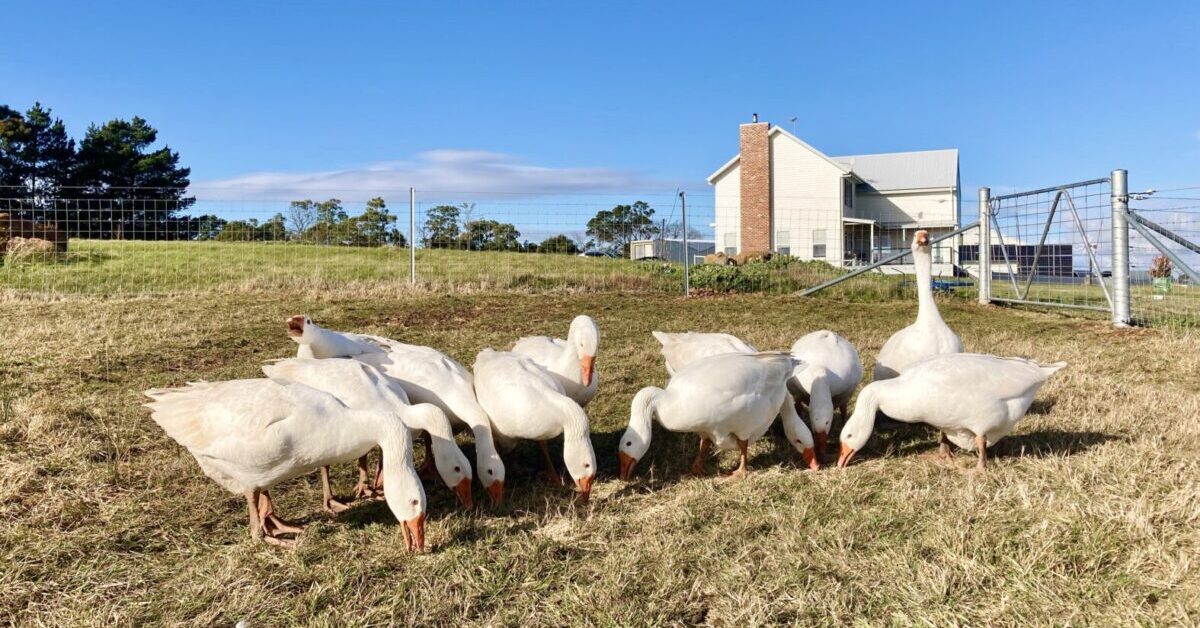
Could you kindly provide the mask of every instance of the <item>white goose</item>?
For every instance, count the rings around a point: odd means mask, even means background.
[[[544,336],[523,337],[514,344],[511,351],[529,358],[558,377],[568,395],[582,407],[586,407],[597,391],[599,377],[594,367],[600,338],[598,326],[590,316],[581,315],[574,318],[570,324],[566,340]]]
[[[934,299],[932,287],[932,257],[927,230],[919,230],[914,234],[912,250],[917,279],[918,313],[916,322],[892,335],[879,352],[873,371],[873,382],[895,377],[901,373],[905,367],[923,358],[933,355],[955,353],[961,353],[963,349],[961,340],[946,324],[941,317]]]
[[[512,353],[486,349],[478,355],[474,365],[476,391],[479,402],[490,417],[498,438],[503,443],[521,439],[539,441],[546,465],[546,475],[552,480],[558,479],[545,442],[562,434],[564,438],[564,460],[568,470],[585,500],[589,497],[596,470],[595,456],[591,442],[588,418],[582,408],[567,395],[559,379],[528,358]]]
[[[678,371],[700,358],[729,353],[740,353],[744,354],[757,353],[757,349],[733,335],[724,333],[710,333],[696,332],[674,333],[651,331],[652,335],[662,346],[661,351],[664,357],[668,374],[672,376]]]
[[[402,525],[406,546],[411,551],[424,549],[425,494],[414,469],[411,438],[404,415],[433,408],[398,404],[379,373],[372,374],[377,395],[369,409],[352,409],[332,395],[298,383],[259,379],[190,383],[186,387],[146,390],[153,420],[194,456],[204,473],[228,491],[246,496],[252,538],[279,545],[291,545],[295,540],[279,538],[279,534],[301,532],[298,528],[276,518],[268,490],[279,483],[314,471],[320,467],[352,460],[378,445],[383,451],[383,474],[388,485],[387,504]]]
[[[622,479],[628,479],[633,468],[648,450],[652,434],[651,421],[655,416],[667,430],[697,433],[700,437],[700,449],[692,465],[692,474],[701,475],[710,444],[726,450],[740,449],[740,465],[733,475],[738,478],[747,474],[747,447],[765,433],[777,415],[782,415],[786,435],[811,469],[818,469],[811,433],[796,413],[794,400],[787,390],[787,381],[804,364],[783,351],[751,354],[731,353],[702,358],[679,370],[671,379],[666,389],[647,387],[639,391],[632,402],[630,423],[621,440],[619,454]]]
[[[844,468],[865,444],[872,432],[877,410],[896,420],[909,423],[922,422],[942,431],[942,454],[950,455],[950,442],[966,450],[978,449],[978,469],[985,468],[986,449],[1011,432],[1018,420],[1024,416],[1037,392],[1049,376],[1066,366],[1065,361],[1046,365],[1025,359],[961,353],[933,356],[910,365],[897,378],[871,383],[859,393],[854,412],[842,430],[839,466]]]
[[[825,454],[835,406],[840,409],[843,420],[848,417],[847,405],[863,376],[861,360],[855,347],[843,337],[829,330],[819,330],[803,336],[792,345],[790,354],[808,364],[808,368],[800,371],[792,381],[791,392],[801,401],[807,405],[818,454]]]
[[[375,383],[365,373],[364,364],[352,359],[284,359],[265,365],[262,369],[266,377],[283,382],[297,382],[331,394],[351,408],[369,408],[376,398]],[[432,405],[425,404],[430,411],[406,411],[403,418],[411,430],[422,430],[431,437],[432,445],[431,449],[436,468],[442,480],[455,494],[462,505],[467,508],[472,507],[471,474],[470,463],[455,442],[449,421],[443,411]],[[333,498],[329,481],[328,466],[322,468],[323,507],[329,512],[338,513],[349,507]],[[403,388],[394,380],[385,377],[385,382],[399,402],[409,406],[409,400]],[[366,486],[366,455],[359,459],[360,486]]]
[[[476,450],[476,473],[494,504],[501,503],[504,491],[505,467],[497,451],[489,418],[477,401],[472,374],[458,362],[430,347],[411,345],[380,337],[337,332],[319,327],[306,316],[298,315],[288,319],[288,334],[298,345],[298,355],[322,358],[351,356],[355,359],[376,366],[400,385],[413,403],[432,403],[442,409],[455,428],[468,428],[474,435]]]

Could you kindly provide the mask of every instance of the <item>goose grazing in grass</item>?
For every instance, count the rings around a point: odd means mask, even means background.
[[[796,413],[794,400],[787,389],[787,382],[804,364],[785,352],[749,354],[729,353],[699,359],[675,373],[666,389],[646,386],[636,394],[632,403],[630,422],[620,441],[619,453],[621,478],[627,480],[635,465],[648,451],[652,433],[651,420],[656,417],[667,430],[697,433],[700,437],[700,449],[691,467],[693,475],[701,475],[710,444],[714,444],[720,449],[740,451],[740,465],[732,476],[741,477],[747,474],[747,447],[765,433],[777,415],[783,415],[786,436],[812,470],[819,467],[813,447],[812,435]]]
[[[911,325],[897,332],[887,341],[878,354],[873,371],[873,382],[896,377],[907,366],[923,358],[933,355],[963,352],[962,342],[942,319],[933,295],[932,280],[932,254],[927,230],[919,230],[914,235],[911,249],[917,278],[918,312],[917,320]]]
[[[476,473],[495,506],[502,502],[504,491],[505,467],[496,449],[489,417],[477,401],[472,374],[458,362],[430,347],[411,345],[381,337],[338,332],[322,328],[303,315],[296,315],[287,320],[289,337],[298,344],[298,355],[318,358],[349,357],[377,367],[400,385],[413,403],[429,403],[441,408],[456,429],[469,429],[474,436],[476,451]]]
[[[581,315],[572,319],[566,340],[544,336],[523,337],[516,342],[511,351],[529,358],[558,377],[568,395],[582,407],[586,407],[597,391],[599,376],[594,367],[600,338],[598,326],[590,316]]]
[[[652,331],[652,335],[662,346],[661,351],[664,357],[668,374],[672,376],[677,372],[698,359],[728,353],[740,353],[744,354],[757,353],[757,349],[733,335],[724,333],[709,333],[697,332],[675,333]]]
[[[546,466],[546,476],[553,481],[560,481],[549,455],[546,440],[564,435],[564,461],[584,500],[589,498],[596,470],[595,456],[591,442],[588,417],[578,403],[568,396],[559,378],[527,357],[512,353],[486,349],[478,355],[474,365],[475,386],[479,402],[490,417],[498,437],[510,443],[517,439],[539,441]]]
[[[1025,415],[1036,393],[1051,375],[1066,366],[1065,361],[1044,365],[1028,359],[957,353],[933,356],[910,365],[897,378],[871,383],[859,393],[854,412],[843,428],[840,436],[841,448],[838,466],[845,467],[865,444],[872,433],[876,412],[881,411],[895,420],[910,423],[927,423],[942,432],[941,452],[950,457],[950,442],[965,450],[978,449],[978,470],[986,466],[986,449],[1011,432],[1019,419]]]
[[[268,490],[277,484],[333,464],[353,460],[377,445],[383,450],[383,474],[388,486],[386,501],[401,524],[407,549],[418,552],[424,547],[425,494],[413,465],[412,440],[403,415],[405,409],[418,410],[397,402],[381,374],[368,373],[374,385],[373,402],[355,410],[332,395],[299,383],[264,379],[190,383],[186,387],[146,390],[153,420],[193,455],[204,473],[228,491],[245,496],[248,508],[251,538],[278,545],[292,545],[296,540],[281,538],[280,534],[299,534],[301,529],[277,518]]]
[[[401,411],[405,422],[411,430],[422,430],[431,437],[431,450],[437,472],[465,508],[472,507],[471,472],[470,463],[455,442],[449,421],[443,411],[431,404],[412,407],[402,387],[395,381],[380,374],[374,368],[352,359],[339,358],[335,359],[284,359],[264,366],[262,370],[267,377],[281,382],[297,382],[331,394],[351,408],[370,408],[378,396],[373,376],[377,375],[384,378],[384,383],[395,396],[395,400],[405,406]],[[324,508],[333,514],[346,510],[348,506],[333,498],[329,480],[328,466],[321,468]],[[367,485],[366,455],[359,459],[359,485],[356,489],[356,496],[363,494]]]
[[[807,404],[817,451],[821,455],[825,455],[835,406],[839,408],[843,419],[847,418],[847,404],[864,375],[859,355],[855,347],[844,338],[830,330],[819,330],[803,336],[792,345],[790,354],[808,364],[808,368],[800,371],[792,381],[791,392],[801,401]]]

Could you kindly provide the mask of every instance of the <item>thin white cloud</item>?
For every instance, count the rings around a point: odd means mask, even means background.
[[[305,172],[258,172],[225,179],[196,182],[191,186],[191,192],[205,200],[282,200],[338,195],[345,200],[363,199],[388,192],[405,191],[411,186],[423,192],[461,192],[479,196],[521,193],[540,194],[563,194],[597,192],[634,192],[657,188],[672,189],[669,183],[651,181],[631,171],[606,168],[555,168],[527,164],[512,155],[487,151],[440,149],[421,153],[411,160],[379,162],[344,170]]]

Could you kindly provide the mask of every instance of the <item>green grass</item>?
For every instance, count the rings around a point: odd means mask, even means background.
[[[411,284],[408,249],[320,246],[284,243],[162,242],[71,240],[69,253],[42,261],[26,259],[0,266],[0,287],[19,294],[94,295],[156,295],[294,290],[402,294],[417,289],[472,291],[504,290],[525,292],[603,290],[680,293],[683,289],[683,267],[679,264],[563,255],[418,249],[416,257],[417,275],[415,284]],[[795,292],[837,276],[841,271],[824,263],[776,262],[739,267],[695,267],[693,284],[698,292]],[[835,289],[836,294],[860,299],[877,300],[898,295],[901,279],[872,274]]]
[[[534,625],[599,624],[1045,625],[1194,624],[1200,620],[1200,421],[1200,339],[1150,330],[1119,331],[1060,312],[1038,313],[943,299],[942,312],[970,350],[1072,363],[1043,388],[1028,418],[1000,445],[986,474],[971,474],[969,455],[950,467],[931,459],[937,439],[919,428],[877,435],[849,470],[802,471],[787,444],[765,438],[753,450],[751,478],[735,483],[682,477],[696,439],[659,430],[632,483],[616,480],[616,440],[627,422],[630,400],[639,387],[666,381],[650,330],[728,330],[763,348],[783,348],[811,329],[832,328],[858,345],[868,366],[885,339],[915,316],[910,300],[872,303],[757,295],[686,298],[651,292],[392,292],[370,285],[349,291],[226,291],[147,297],[7,298],[0,305],[0,544],[0,625],[230,625],[244,617],[253,625],[441,624]],[[589,408],[600,473],[590,506],[575,505],[567,492],[539,481],[537,448],[522,447],[509,457],[509,501],[501,508],[461,512],[445,487],[430,485],[429,553],[409,557],[388,509],[379,503],[363,504],[335,520],[321,513],[316,478],[301,478],[274,490],[281,512],[309,526],[293,552],[250,543],[242,498],[226,493],[202,475],[193,459],[150,421],[139,391],[189,380],[254,376],[263,361],[295,352],[282,321],[300,311],[333,328],[369,331],[438,347],[467,364],[482,347],[506,347],[523,334],[563,334],[573,315],[589,312],[602,328],[600,394]],[[348,493],[354,470],[335,469],[336,488]]]

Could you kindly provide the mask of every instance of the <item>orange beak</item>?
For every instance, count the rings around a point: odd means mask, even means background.
[[[620,476],[623,481],[628,481],[631,474],[638,460],[627,454],[623,451],[619,451],[620,471]]]
[[[454,487],[454,492],[460,503],[465,509],[471,509],[473,505],[473,499],[471,478],[464,478]]]
[[[840,445],[840,453],[837,465],[840,468],[845,468],[850,462],[855,454],[855,450],[843,443]]]
[[[487,491],[492,502],[493,507],[497,507],[502,503],[504,494],[504,481],[497,480],[487,487]]]
[[[815,447],[816,451],[820,457],[824,457],[827,453],[828,449],[828,432],[818,432],[814,434]]]
[[[420,513],[417,517],[403,522],[403,531],[406,549],[408,552],[420,552],[424,550],[425,538],[425,513]]]
[[[817,457],[815,448],[806,448],[801,453],[802,458],[810,470],[814,470],[815,471],[820,469],[820,463]]]
[[[581,375],[584,386],[590,386],[593,375],[595,356],[585,356],[580,359]]]
[[[581,495],[581,499],[582,503],[587,503],[589,500],[595,475],[590,475],[576,481],[576,483]]]

